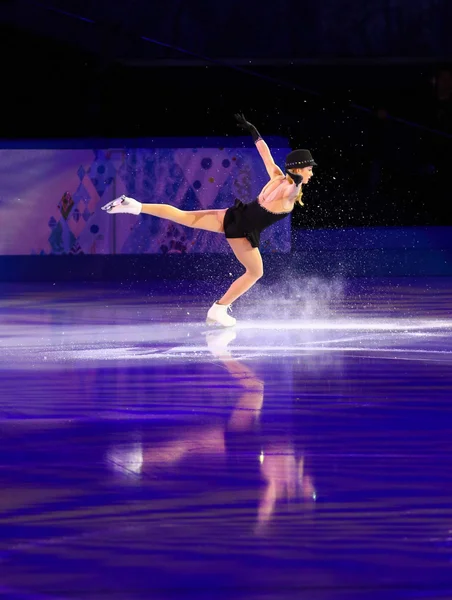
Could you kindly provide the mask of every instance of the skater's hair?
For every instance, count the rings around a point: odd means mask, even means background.
[[[300,206],[304,206],[304,204],[302,201],[303,192],[302,188],[303,184],[300,184],[298,194],[295,200],[295,202],[298,202]],[[289,172],[287,175],[289,183],[294,183],[293,179],[291,178]]]

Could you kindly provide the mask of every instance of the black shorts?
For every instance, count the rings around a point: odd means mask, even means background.
[[[224,219],[224,224],[225,237],[230,239],[239,238],[245,238],[249,240],[253,248],[258,248],[260,243],[260,231],[252,227],[248,221],[247,216],[247,205],[236,198],[235,204],[226,211]]]

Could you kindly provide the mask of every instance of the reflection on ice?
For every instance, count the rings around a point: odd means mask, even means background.
[[[152,481],[155,487],[176,471],[186,481],[200,480],[204,473],[207,480],[212,480],[212,473],[220,470],[227,473],[226,477],[236,480],[238,470],[240,474],[240,489],[235,484],[230,492],[234,502],[244,497],[243,487],[247,488],[246,496],[253,498],[253,507],[257,502],[254,519],[254,533],[262,534],[280,509],[298,503],[311,508],[317,497],[312,476],[306,464],[304,452],[297,449],[290,427],[282,431],[264,431],[261,417],[264,407],[266,381],[244,362],[236,359],[229,346],[235,340],[235,332],[228,330],[209,331],[206,339],[207,349],[223,367],[223,386],[233,385],[234,395],[233,405],[225,418],[210,419],[206,424],[201,420],[189,425],[168,423],[156,440],[138,444],[118,443],[107,451],[106,460],[113,472],[122,476],[127,484],[130,479]],[[170,380],[167,386],[178,394],[178,388]],[[286,365],[282,377],[288,376],[292,369]],[[224,393],[220,387],[217,391],[218,397]]]

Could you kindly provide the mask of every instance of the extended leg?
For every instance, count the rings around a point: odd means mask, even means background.
[[[169,220],[178,224],[189,227],[220,233],[224,233],[223,222],[226,209],[212,210],[188,211],[184,211],[167,204],[142,204],[133,199],[125,196],[121,196],[105,205],[102,209],[111,214],[133,214],[137,215],[142,213]]]
[[[223,222],[226,209],[212,210],[188,211],[183,211],[170,205],[164,204],[142,204],[142,213],[148,214],[154,216],[167,219],[184,226],[220,233],[224,233]]]

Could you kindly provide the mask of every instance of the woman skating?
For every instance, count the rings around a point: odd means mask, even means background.
[[[285,173],[276,165],[269,149],[255,127],[240,114],[236,118],[240,126],[251,134],[257,149],[264,163],[270,179],[255,200],[247,204],[236,199],[234,205],[227,209],[192,211],[184,211],[167,204],[143,204],[132,198],[121,196],[101,208],[110,214],[127,213],[137,215],[142,213],[170,220],[180,225],[224,234],[236,257],[245,269],[245,273],[233,282],[223,296],[212,305],[207,314],[207,323],[220,325],[226,327],[235,325],[236,320],[228,314],[231,304],[253,286],[263,276],[263,267],[262,258],[259,250],[260,234],[266,228],[289,215],[292,211],[296,202],[302,205],[302,186],[308,183],[313,174],[313,169],[316,165],[309,150],[301,149],[292,151],[286,158]]]

